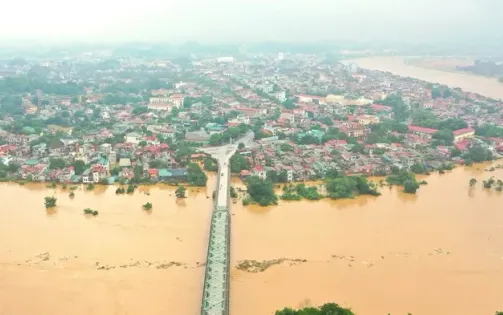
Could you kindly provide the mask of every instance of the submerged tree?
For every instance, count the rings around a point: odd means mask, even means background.
[[[55,207],[56,205],[57,198],[53,197],[46,197],[44,198],[45,202],[45,207],[48,208]]]
[[[411,194],[415,194],[419,186],[417,182],[410,180],[406,180],[404,184],[404,192],[407,193]]]
[[[186,188],[184,186],[180,186],[176,189],[175,194],[177,198],[185,198],[186,196]]]
[[[474,178],[471,178],[469,182],[470,187],[474,186],[477,182],[478,181]]]
[[[90,209],[91,208],[87,208],[83,210],[84,214],[89,214],[95,216],[96,216],[100,213],[96,210]]]
[[[145,210],[151,210],[153,206],[152,203],[148,202],[141,207]]]
[[[284,308],[286,309],[276,311],[274,315],[355,315],[350,309],[342,307],[335,303],[328,303],[318,307],[307,307],[302,309],[296,310],[289,308]]]

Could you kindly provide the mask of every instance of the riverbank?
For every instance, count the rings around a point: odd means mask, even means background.
[[[404,59],[404,63],[415,67],[427,69],[437,70],[445,72],[457,73],[462,74],[468,74],[474,76],[498,80],[498,77],[494,76],[488,76],[465,71],[458,70],[455,66],[469,66],[473,64],[473,60],[468,59],[446,58],[448,57],[436,58],[427,58],[417,57],[415,58],[410,58]]]
[[[410,77],[429,82],[447,85],[454,88],[458,87],[466,91],[482,95],[496,99],[503,99],[503,84],[494,78],[488,78],[465,73],[453,72],[447,72],[438,70],[416,67],[405,63],[406,57],[369,57],[350,60],[356,63],[362,68],[367,69],[388,72],[404,77]]]

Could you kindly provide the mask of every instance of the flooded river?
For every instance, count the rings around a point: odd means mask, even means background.
[[[487,172],[473,168],[460,168],[444,175],[432,175],[426,178],[429,184],[421,187],[417,195],[406,195],[394,189],[383,188],[381,197],[363,197],[352,200],[309,202],[283,202],[279,206],[267,208],[244,207],[237,204],[232,207],[232,258],[235,266],[239,260],[271,260],[286,258],[300,261],[287,261],[256,273],[234,269],[231,285],[231,312],[239,315],[272,314],[274,310],[287,306],[295,307],[308,304],[318,305],[330,301],[351,307],[359,315],[397,314],[468,315],[492,315],[498,309],[503,309],[500,286],[503,275],[503,193],[483,190],[481,182],[493,175],[503,179],[503,170]],[[476,187],[470,189],[468,183],[473,176],[480,181]]]
[[[1,204],[0,210],[0,315],[62,315],[163,314],[197,314],[200,306],[204,269],[201,265],[205,260],[211,210],[211,192],[207,198],[206,188],[197,192],[189,188],[189,198],[180,202],[176,201],[173,187],[161,186],[143,188],[131,195],[115,196],[115,187],[97,187],[94,191],[76,190],[74,200],[69,198],[69,190],[50,189],[38,184],[0,184]],[[53,195],[58,198],[56,211],[47,212],[44,206],[44,197]],[[99,216],[89,218],[83,214],[84,207],[99,210]],[[147,202],[153,203],[153,210],[149,212],[142,209],[142,205]]]
[[[352,60],[363,68],[390,72],[394,74],[406,77],[411,77],[430,82],[443,84],[453,87],[458,87],[470,92],[479,94],[496,99],[503,99],[503,83],[498,82],[497,78],[490,78],[457,72],[450,72],[432,69],[428,69],[409,65],[404,63],[405,57],[369,57]]]
[[[500,288],[503,277],[503,193],[483,190],[481,181],[493,175],[503,179],[503,170],[487,172],[473,168],[459,168],[448,174],[429,176],[417,195],[405,195],[394,189],[383,188],[381,197],[365,197],[352,200],[308,202],[281,202],[278,206],[266,208],[244,207],[238,202],[232,206],[232,244],[231,313],[238,315],[272,314],[278,308],[334,301],[353,308],[360,315],[392,314],[491,315],[503,307]],[[73,200],[68,197],[69,192],[38,185],[1,184],[0,188],[3,204],[0,210],[0,314],[81,315],[105,315],[198,314],[204,270],[200,265],[205,259],[211,208],[211,193],[204,190],[190,192],[190,197],[178,203],[174,196],[174,189],[166,186],[145,188],[131,196],[116,196],[114,187],[100,187],[93,191],[77,190]],[[243,260],[270,261],[259,273],[236,267]],[[43,197],[55,194],[59,199],[55,212],[47,212],[43,204]],[[86,217],[81,211],[87,207],[101,211],[97,217]],[[153,203],[153,211],[145,212],[140,206],[148,201]],[[468,182],[473,176],[479,180],[477,187],[469,189]]]

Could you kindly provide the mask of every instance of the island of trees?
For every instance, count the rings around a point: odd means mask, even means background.
[[[307,307],[300,309],[296,310],[291,308],[284,308],[286,309],[276,311],[274,315],[356,315],[348,308],[344,308],[335,303],[328,303],[318,307]]]
[[[44,203],[46,208],[51,208],[56,206],[56,204],[57,198],[53,197],[45,197],[44,199]]]
[[[325,198],[337,199],[348,198],[353,198],[359,195],[371,195],[376,196],[380,195],[375,184],[368,181],[365,177],[357,176],[349,176],[341,175],[335,170],[327,171],[327,176],[323,185],[324,189],[324,194],[315,186],[306,186],[305,184],[287,185],[283,187],[283,194],[279,197],[283,200],[299,200],[303,199],[314,200],[319,200]],[[251,203],[256,203],[262,206],[277,205],[278,197],[274,191],[274,187],[273,182],[269,179],[262,179],[256,176],[251,176],[245,180],[248,196],[243,199],[243,204],[247,205]]]
[[[356,315],[351,309],[342,307],[335,303],[327,303],[323,305],[318,307],[307,307],[299,309],[285,308],[281,310],[277,310],[274,315]],[[493,315],[503,315],[503,312],[498,311]],[[406,315],[412,315],[410,312]]]

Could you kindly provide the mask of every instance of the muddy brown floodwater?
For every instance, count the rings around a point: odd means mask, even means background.
[[[421,187],[417,195],[406,195],[396,189],[382,188],[383,195],[378,197],[363,197],[352,200],[308,202],[281,202],[278,206],[266,208],[248,207],[234,204],[232,210],[232,259],[235,267],[242,260],[269,261],[270,266],[263,271],[251,272],[234,268],[231,285],[231,313],[241,315],[273,314],[274,310],[288,306],[317,305],[332,301],[350,307],[359,315],[393,314],[470,315],[492,315],[498,309],[503,309],[501,286],[503,275],[503,193],[482,189],[482,180],[494,176],[503,180],[503,170],[485,173],[483,165],[472,168],[459,168],[443,175],[431,175],[425,178],[429,184]],[[476,187],[470,188],[468,183],[472,176],[480,180]],[[282,258],[291,259],[282,262],[277,260]]]
[[[0,184],[0,199],[2,203],[0,209],[0,315],[7,315],[92,315],[122,314],[135,315],[197,314],[200,304],[211,209],[211,192],[207,198],[206,189],[189,189],[189,198],[178,202],[174,195],[174,188],[166,186],[143,187],[132,195],[115,196],[115,187],[97,187],[94,191],[76,190],[74,200],[69,198],[69,190],[51,189],[39,184]],[[56,210],[47,212],[44,206],[44,197],[54,195],[58,198]],[[83,208],[97,209],[100,213],[95,217],[88,217],[83,214]],[[142,205],[147,202],[153,203],[153,210],[149,212],[142,210]]]
[[[381,197],[364,197],[351,200],[308,202],[281,202],[278,206],[266,208],[244,207],[239,202],[232,205],[232,244],[231,313],[238,315],[273,314],[274,310],[288,306],[316,305],[331,301],[352,307],[358,315],[388,314],[477,315],[492,314],[503,307],[500,288],[503,277],[503,194],[496,191],[485,191],[480,182],[492,176],[503,179],[503,169],[485,173],[484,166],[459,168],[447,174],[426,176],[429,185],[422,186],[416,197],[385,187]],[[165,186],[145,187],[131,196],[116,196],[114,187],[99,187],[93,191],[78,190],[73,201],[68,196],[69,192],[38,185],[1,184],[0,192],[0,315],[32,315],[105,315],[198,314],[200,303],[211,209],[211,190],[189,191],[191,196],[180,202],[175,201],[174,188]],[[42,198],[54,194],[58,197],[58,206],[54,212],[46,212]],[[81,211],[87,207],[100,210],[98,217],[86,217]],[[152,213],[146,212],[140,208],[146,201],[154,203]],[[468,183],[472,176],[480,180],[476,187],[470,189]],[[214,176],[208,184],[214,186]],[[233,185],[241,185],[234,178]]]

